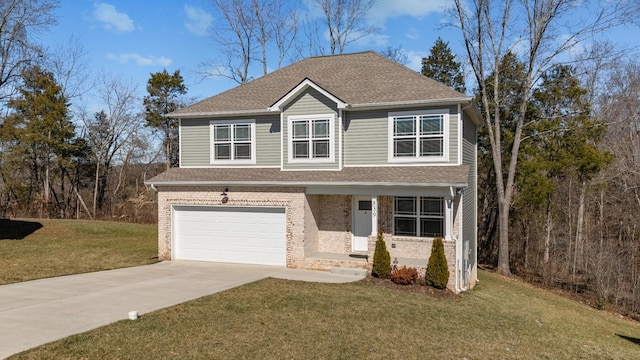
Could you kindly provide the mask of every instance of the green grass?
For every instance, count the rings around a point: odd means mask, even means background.
[[[464,293],[456,300],[433,299],[417,294],[379,287],[372,283],[329,284],[307,283],[273,279],[267,279],[145,315],[136,321],[124,321],[48,344],[14,356],[25,359],[113,359],[117,358],[174,359],[409,359],[640,359],[640,328],[638,324],[512,280],[506,280],[494,274],[480,272],[480,282],[475,290]]]
[[[42,278],[141,265],[157,262],[157,225],[120,223],[116,222],[72,220],[27,219],[29,220],[0,220],[0,285]]]

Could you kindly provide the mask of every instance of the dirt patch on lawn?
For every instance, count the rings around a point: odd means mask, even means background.
[[[407,285],[403,285],[397,284],[388,279],[382,279],[370,276],[368,276],[362,280],[362,282],[399,291],[410,293],[414,293],[423,295],[438,299],[456,300],[460,297],[447,289],[438,289],[418,283]]]

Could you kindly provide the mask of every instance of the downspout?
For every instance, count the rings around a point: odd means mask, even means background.
[[[460,256],[461,251],[459,242],[457,238],[454,234],[454,224],[453,220],[454,216],[453,213],[454,201],[456,193],[456,189],[451,185],[449,188],[449,197],[448,201],[450,210],[448,212],[449,217],[447,221],[449,224],[449,228],[451,232],[450,237],[454,242],[454,275],[455,279],[454,284],[456,294],[457,293],[461,292],[460,279],[461,274],[460,271],[461,266],[460,261],[461,257]]]
[[[344,169],[343,168],[343,146],[342,141],[344,128],[343,119],[343,109],[339,108],[338,111],[339,132],[338,137],[339,137],[338,142],[338,165],[340,170]]]

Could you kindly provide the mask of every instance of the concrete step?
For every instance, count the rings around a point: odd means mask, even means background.
[[[349,275],[360,276],[365,277],[366,276],[368,272],[366,269],[358,268],[335,267],[334,267],[330,267],[330,272],[336,274]]]

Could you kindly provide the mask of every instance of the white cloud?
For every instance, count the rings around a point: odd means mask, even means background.
[[[405,35],[408,39],[412,40],[416,40],[420,38],[420,32],[419,30],[415,28],[411,28]]]
[[[188,31],[193,34],[197,36],[206,36],[211,25],[213,21],[213,16],[202,9],[198,7],[188,5],[184,5],[184,10],[186,14],[187,20],[184,24]]]
[[[362,37],[353,43],[354,45],[365,48],[374,47],[378,48],[387,46],[390,38],[388,35],[378,34],[371,34],[366,36]],[[357,37],[359,33],[353,33],[352,37]],[[328,39],[328,34],[327,37]]]
[[[163,57],[152,57],[154,56],[144,57],[135,53],[127,53],[116,55],[112,53],[107,53],[107,59],[111,60],[116,61],[123,64],[133,61],[139,66],[153,66],[157,65],[165,67],[170,65],[173,61],[171,59]]]
[[[412,70],[420,72],[422,68],[422,58],[427,57],[429,53],[422,51],[415,51],[411,50],[406,52],[408,61],[409,62],[405,65]]]
[[[444,8],[451,5],[451,0],[405,0],[399,1],[377,0],[376,3],[371,10],[368,17],[370,22],[377,24],[383,24],[390,18],[405,16],[411,16],[417,18],[421,18],[435,12],[442,12]]]
[[[94,3],[94,10],[93,14],[97,20],[101,22],[104,29],[117,32],[129,32],[134,30],[134,24],[133,22],[126,13],[122,13],[117,11],[114,5],[103,3]]]

